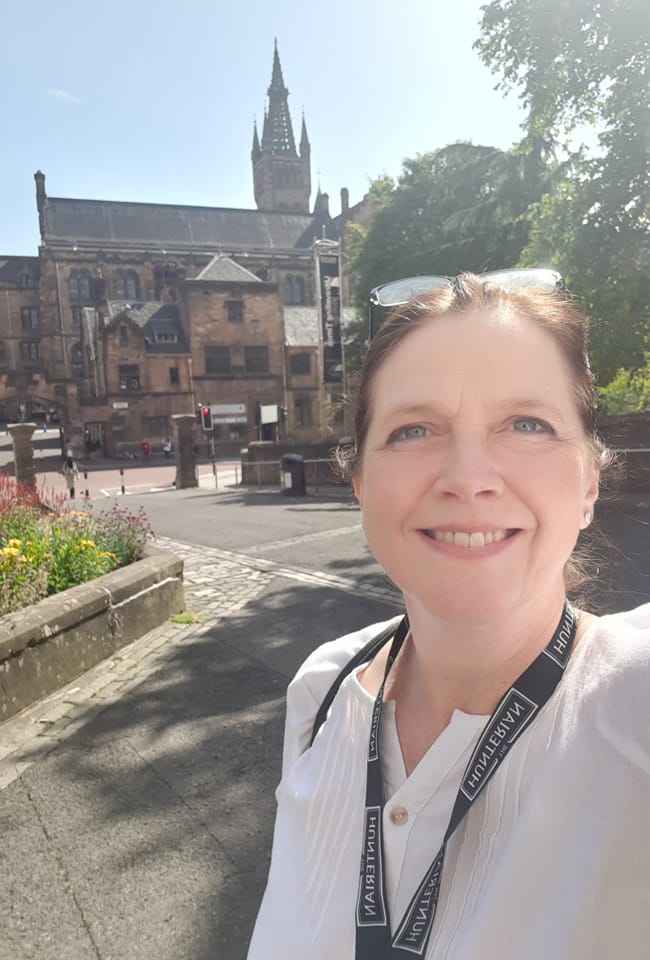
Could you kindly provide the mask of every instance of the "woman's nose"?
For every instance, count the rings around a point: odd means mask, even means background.
[[[503,479],[483,439],[469,436],[452,438],[440,464],[440,468],[435,480],[434,487],[439,494],[456,497],[463,500],[471,500],[477,497],[499,496],[503,489]]]

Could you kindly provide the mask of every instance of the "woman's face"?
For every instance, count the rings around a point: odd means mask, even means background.
[[[491,313],[440,316],[409,333],[384,360],[373,381],[368,432],[354,484],[369,545],[386,572],[404,593],[444,620],[477,624],[493,622],[531,603],[543,605],[563,593],[563,569],[597,494],[597,469],[583,430],[571,384],[572,372],[551,335],[529,319]]]

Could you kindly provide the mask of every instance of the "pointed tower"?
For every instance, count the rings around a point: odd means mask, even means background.
[[[276,41],[275,42],[271,83],[268,89],[268,106],[265,111],[261,145],[255,123],[251,157],[253,169],[255,199],[258,209],[294,212],[308,214],[311,189],[310,168],[310,146],[303,116],[300,144],[300,153],[297,152],[288,104],[288,90],[285,86]]]

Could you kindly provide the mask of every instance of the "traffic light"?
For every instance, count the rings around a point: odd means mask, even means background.
[[[200,407],[200,418],[202,429],[206,432],[211,432],[213,429],[212,415],[210,407],[206,405]]]

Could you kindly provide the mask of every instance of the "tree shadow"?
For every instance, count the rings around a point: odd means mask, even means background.
[[[267,873],[274,814],[274,790],[279,778],[285,688],[300,663],[318,644],[370,622],[391,617],[396,610],[388,604],[327,589],[277,580],[242,610],[202,629],[199,635],[168,650],[155,672],[113,705],[99,712],[44,760],[28,769],[21,779],[38,809],[100,953],[129,957],[182,956],[191,960],[244,959]],[[133,944],[146,934],[146,952],[134,951]]]

